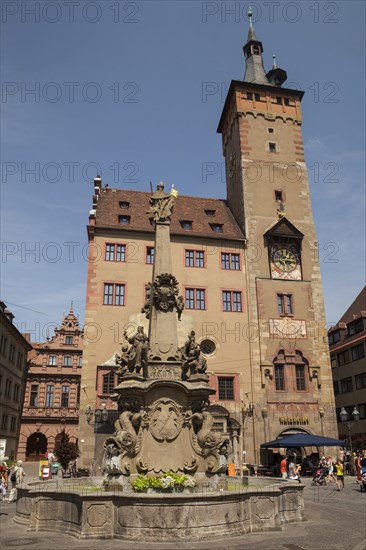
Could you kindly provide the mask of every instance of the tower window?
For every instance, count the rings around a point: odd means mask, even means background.
[[[257,55],[261,54],[260,53],[260,49],[259,46],[255,45],[253,47],[253,53]]]
[[[269,152],[271,153],[275,153],[276,151],[276,144],[271,142],[269,144]]]
[[[287,107],[288,106],[290,105],[289,100],[289,98],[284,98],[284,103]]]
[[[274,129],[272,128],[268,128],[268,133],[274,133]]]
[[[280,365],[275,365],[275,387],[277,391],[283,391],[285,390],[284,369],[284,365],[278,364]]]
[[[259,93],[255,93],[255,101],[260,101],[260,94]]]
[[[282,98],[278,96],[277,95],[276,100],[277,104],[282,104]]]
[[[277,294],[277,299],[278,313],[281,315],[292,315],[293,313],[293,306],[292,295],[288,294]]]
[[[249,58],[252,54],[251,49],[249,46],[246,51],[247,58],[248,56]]]
[[[281,191],[275,190],[275,200],[278,201],[283,201],[283,192]]]
[[[306,387],[305,386],[305,370],[304,365],[296,365],[296,387],[297,391],[305,391]]]
[[[253,93],[251,92],[247,92],[247,98],[248,100],[252,100],[253,98]]]

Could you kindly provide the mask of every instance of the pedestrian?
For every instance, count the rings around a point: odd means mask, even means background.
[[[288,479],[295,481],[295,480],[301,483],[300,475],[301,465],[296,465],[295,461],[293,459],[289,458],[288,475]]]
[[[328,472],[327,480],[329,484],[337,481],[335,476],[334,473],[334,466],[332,457],[329,455],[327,458],[326,465]]]
[[[25,474],[24,470],[22,466],[23,462],[19,459],[16,464],[16,467],[12,470],[11,471],[10,479],[12,487],[8,499],[4,498],[4,501],[9,503],[14,502],[17,489],[22,482],[25,475]]]
[[[361,452],[357,450],[356,455],[354,460],[354,464],[356,475],[356,481],[357,485],[360,481],[361,483],[361,455],[360,457]]]
[[[287,467],[288,457],[285,456],[281,461],[280,464],[280,470],[282,479],[287,479],[288,476],[287,471]]]
[[[336,481],[337,486],[337,490],[340,491],[340,487],[341,485],[343,490],[344,488],[344,469],[343,464],[339,461],[341,460],[337,460],[336,464],[336,468],[337,482]]]
[[[0,461],[0,493],[3,500],[6,496],[6,494],[8,486],[8,471],[7,462],[6,464],[7,457],[5,457],[4,460]]]

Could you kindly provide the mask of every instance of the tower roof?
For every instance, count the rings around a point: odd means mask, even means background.
[[[264,67],[262,54],[264,50],[262,43],[258,40],[252,22],[252,14],[251,9],[249,6],[248,14],[250,25],[247,38],[247,41],[243,48],[246,62],[246,68],[244,78],[244,82],[266,85],[279,86],[286,80],[287,76],[285,71],[277,67],[275,61],[271,70],[267,74]]]

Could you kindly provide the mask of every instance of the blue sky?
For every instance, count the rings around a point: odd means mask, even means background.
[[[247,2],[152,1],[46,2],[2,2],[2,86],[1,209],[2,273],[1,296],[14,313],[19,327],[42,339],[48,326],[59,323],[71,300],[82,321],[84,312],[87,264],[85,260],[86,228],[93,190],[92,179],[100,165],[104,183],[122,188],[148,190],[150,181],[176,185],[181,193],[225,198],[226,192],[222,170],[221,139],[216,130],[230,80],[244,78],[243,46],[248,32]],[[338,2],[252,2],[255,30],[264,47],[265,67],[269,70],[275,52],[278,65],[288,72],[288,85],[306,90],[302,104],[304,121],[303,132],[320,253],[327,321],[335,323],[365,284],[365,142],[364,3],[356,1]],[[204,174],[208,162],[212,175]]]

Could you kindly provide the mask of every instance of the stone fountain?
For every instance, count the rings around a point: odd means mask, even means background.
[[[155,193],[151,196],[149,214],[154,216],[155,228],[155,255],[152,281],[148,289],[148,298],[143,310],[149,320],[149,335],[145,335],[143,327],[138,327],[136,334],[128,337],[126,333],[121,352],[116,358],[120,383],[115,389],[112,397],[118,404],[119,417],[115,425],[116,432],[105,441],[105,465],[107,473],[120,474],[118,482],[125,487],[135,474],[159,475],[169,471],[181,474],[185,473],[192,474],[200,481],[208,479],[213,483],[226,471],[229,439],[212,431],[213,417],[208,411],[209,397],[216,391],[208,385],[207,365],[193,331],[189,334],[183,348],[178,348],[177,326],[184,307],[183,298],[179,295],[178,282],[172,273],[170,238],[170,223],[174,205],[174,196],[164,193],[163,185],[159,184]]]
[[[149,320],[149,335],[140,326],[134,335],[126,334],[120,354],[116,356],[121,381],[115,389],[113,398],[118,404],[119,415],[114,434],[104,442],[106,477],[102,486],[101,479],[68,480],[31,483],[19,488],[15,521],[34,531],[44,530],[67,533],[80,538],[117,539],[152,542],[211,539],[222,537],[241,536],[249,532],[280,530],[283,523],[304,520],[303,485],[293,482],[287,483],[279,482],[266,486],[230,486],[231,490],[218,489],[218,483],[226,471],[228,448],[227,438],[212,430],[213,418],[208,410],[209,398],[215,391],[208,384],[206,361],[192,331],[182,348],[178,348],[177,325],[183,310],[183,298],[179,295],[178,282],[172,273],[169,229],[175,198],[165,192],[161,183],[151,197],[149,215],[153,214],[156,226],[155,239],[155,259],[152,282],[149,288],[148,299],[143,309]],[[140,494],[132,492],[131,483],[140,473],[150,477],[158,477],[169,471],[175,474],[190,474],[197,483],[194,494]]]

